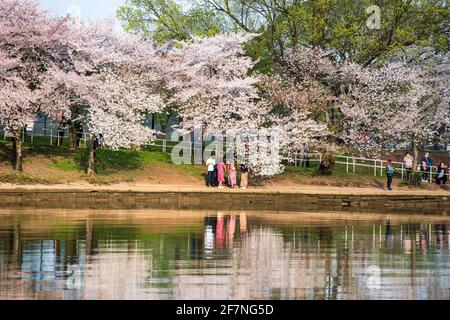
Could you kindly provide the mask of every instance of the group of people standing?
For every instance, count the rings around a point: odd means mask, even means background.
[[[211,157],[207,159],[206,164],[208,170],[207,179],[207,187],[217,187],[221,189],[226,185],[231,188],[237,187],[237,171],[233,163],[228,160],[225,164],[222,159],[216,160],[215,154],[211,156]],[[241,178],[240,188],[246,189],[248,185],[248,168],[245,164],[241,164],[240,166]]]
[[[425,183],[429,182],[432,177],[432,173],[433,161],[431,157],[429,152],[426,152],[424,156],[421,160],[416,169],[416,171],[421,173],[421,180]],[[450,170],[445,163],[441,162],[437,167],[437,171],[435,175],[435,180],[436,184],[441,185],[446,185],[450,174]],[[411,181],[412,174],[414,165],[414,158],[408,151],[403,159],[404,163],[404,167],[406,171],[406,180]],[[392,192],[392,185],[395,168],[393,164],[392,160],[388,160],[386,168],[387,180],[387,190]]]

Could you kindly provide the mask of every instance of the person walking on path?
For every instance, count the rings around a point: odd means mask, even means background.
[[[421,161],[422,165],[422,181],[424,182],[428,182],[430,177],[431,171],[431,169],[433,162],[430,156],[430,152],[426,152],[424,157],[423,157]]]
[[[395,169],[392,163],[392,160],[389,159],[388,162],[386,169],[387,179],[387,191],[392,191],[392,186],[394,173]]]
[[[240,164],[241,179],[240,186],[241,189],[247,189],[248,185],[248,176],[249,172],[248,167],[246,164]]]
[[[231,188],[233,188],[235,187],[237,183],[236,178],[236,170],[234,164],[230,162],[228,162],[227,165],[228,183]]]
[[[214,180],[214,167],[216,164],[215,156],[213,155],[211,155],[211,157],[207,159],[206,163],[208,171],[207,182],[207,187],[212,187],[215,185]]]
[[[408,152],[407,152],[404,158],[404,164],[406,171],[406,177],[408,181],[411,181],[411,174],[412,172],[414,159],[412,155]]]
[[[217,178],[220,190],[221,189],[223,188],[223,184],[225,181],[225,165],[223,161],[221,160],[220,159],[217,165]]]

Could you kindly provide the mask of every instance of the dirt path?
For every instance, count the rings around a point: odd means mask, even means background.
[[[70,191],[74,192],[79,191],[109,191],[152,192],[191,192],[214,193],[285,193],[341,195],[383,195],[396,196],[400,195],[423,196],[432,196],[441,195],[450,197],[450,191],[440,190],[409,190],[407,189],[395,190],[389,193],[382,189],[376,188],[355,188],[343,187],[321,186],[314,186],[278,187],[266,187],[250,188],[246,190],[224,188],[226,189],[208,188],[196,185],[176,185],[154,184],[130,183],[124,183],[106,186],[97,186],[89,184],[77,183],[72,184],[50,185],[24,185],[0,184],[0,192],[5,191],[64,191]]]

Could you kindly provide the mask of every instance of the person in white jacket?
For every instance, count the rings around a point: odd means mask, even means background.
[[[413,166],[414,159],[412,155],[408,152],[405,155],[404,160],[404,164],[406,171],[406,176],[408,181],[412,180],[411,179],[411,175]]]

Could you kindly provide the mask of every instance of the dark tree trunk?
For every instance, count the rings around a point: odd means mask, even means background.
[[[329,151],[325,152],[322,160],[319,167],[318,171],[318,175],[322,175],[327,176],[332,175],[334,165],[333,156],[332,152],[327,152]]]
[[[69,126],[68,143],[69,150],[74,151],[80,147],[80,142],[83,136],[83,129],[81,117],[82,107],[78,105],[71,105],[70,107],[71,113],[71,117],[69,122]]]
[[[413,139],[411,146],[414,160],[413,161],[413,172],[415,172],[417,171],[417,167],[419,162],[419,152],[418,145]]]
[[[22,172],[23,170],[23,165],[22,144],[22,130],[18,129],[20,130],[18,130],[14,132],[13,141],[13,160],[14,170],[18,172]]]
[[[87,173],[90,177],[91,176],[95,175],[96,153],[97,149],[98,149],[98,145],[96,137],[95,138],[95,134],[90,141],[89,146],[89,150],[87,168]]]
[[[69,150],[73,151],[77,149],[78,145],[77,144],[77,137],[78,133],[77,132],[77,123],[72,121],[69,127],[69,135],[68,140]]]

